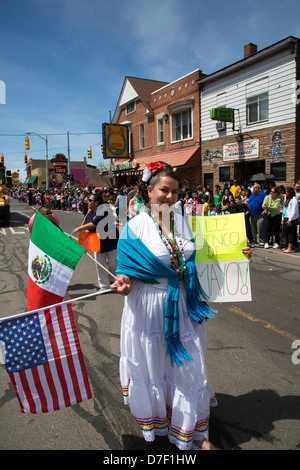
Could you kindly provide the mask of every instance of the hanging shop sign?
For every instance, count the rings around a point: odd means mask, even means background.
[[[234,122],[234,109],[230,108],[214,108],[210,110],[210,117],[213,121],[214,120],[225,122]]]
[[[103,148],[103,158],[129,158],[129,152],[128,148],[129,136],[128,125],[120,125],[103,123],[102,126]]]
[[[233,161],[251,159],[259,157],[259,139],[254,140],[238,142],[226,145],[223,146],[223,161]]]
[[[127,162],[119,164],[103,166],[99,168],[100,173],[113,172],[125,170],[135,170],[137,169],[139,165],[136,160],[131,161],[133,162]]]

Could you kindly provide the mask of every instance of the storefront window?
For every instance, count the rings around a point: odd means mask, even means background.
[[[219,170],[219,181],[222,182],[229,182],[230,180],[230,167],[228,166],[224,167],[220,167]]]
[[[275,177],[276,181],[286,181],[286,162],[282,162],[278,163],[271,163],[270,166],[270,171]]]

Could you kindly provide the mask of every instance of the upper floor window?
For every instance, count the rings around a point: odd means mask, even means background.
[[[145,146],[144,129],[144,124],[140,124],[139,127],[139,148],[144,148]]]
[[[136,108],[135,105],[135,101],[133,101],[129,103],[126,106],[126,115],[130,114],[134,112],[135,112]]]
[[[269,105],[268,92],[260,94],[251,97],[247,97],[247,124],[256,123],[262,121],[268,120],[269,114]]]
[[[164,143],[164,119],[162,118],[157,120],[157,143],[160,144]]]
[[[188,139],[192,138],[192,109],[191,108],[178,112],[174,112],[172,115],[172,142]]]

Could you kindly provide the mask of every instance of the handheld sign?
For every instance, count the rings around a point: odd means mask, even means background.
[[[239,214],[231,214],[219,216],[195,216],[189,217],[189,221],[194,237],[196,244],[196,256],[195,261],[201,285],[208,296],[210,302],[227,302],[252,301],[249,262],[248,257],[242,253],[242,249],[246,247],[247,243],[244,214]]]

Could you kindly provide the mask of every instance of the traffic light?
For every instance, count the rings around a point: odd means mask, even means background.
[[[25,150],[30,150],[30,148],[29,137],[25,137]]]
[[[4,164],[4,157],[5,156],[1,155],[1,163]]]
[[[88,150],[88,158],[92,158],[92,150],[90,147]]]
[[[24,163],[27,164],[27,156],[25,153],[24,158]]]
[[[11,172],[12,171],[8,170],[6,172],[6,181],[7,185],[12,185],[12,179]]]

